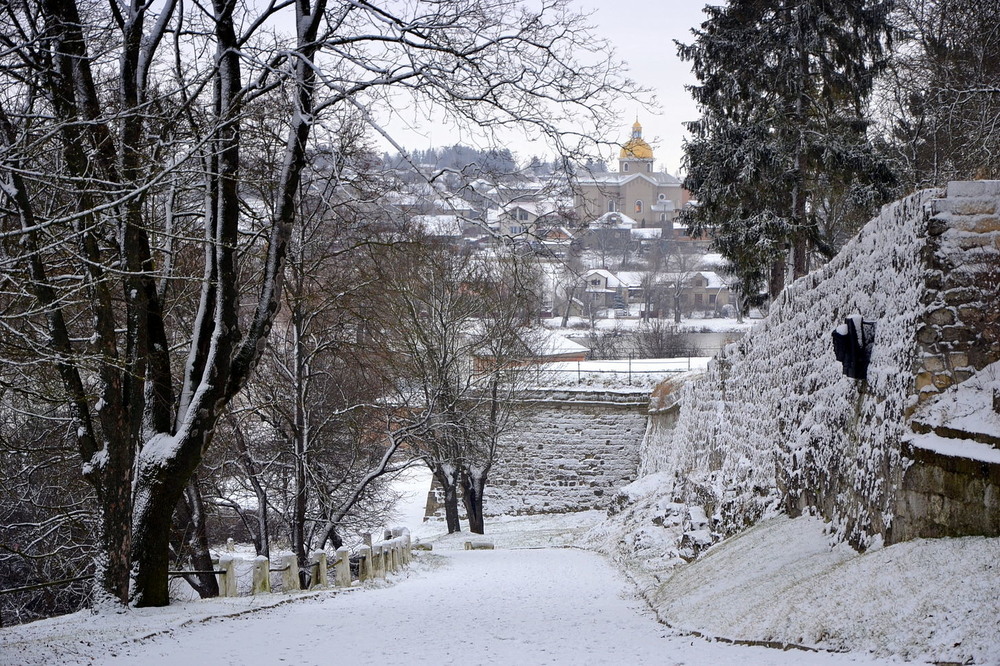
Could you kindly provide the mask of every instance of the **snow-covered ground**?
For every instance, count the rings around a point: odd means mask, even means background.
[[[0,666],[45,664],[240,665],[300,664],[623,664],[900,664],[902,659],[1000,665],[1000,538],[919,540],[858,554],[842,544],[831,548],[824,524],[815,518],[774,518],[712,548],[690,566],[662,560],[661,567],[629,568],[600,554],[574,546],[619,538],[603,511],[487,519],[487,535],[445,534],[441,521],[421,521],[429,478],[426,469],[416,468],[396,486],[402,497],[396,518],[410,526],[415,541],[432,544],[433,552],[419,551],[409,570],[354,588],[177,603],[167,608],[76,614],[0,630]],[[850,652],[784,650],[703,638],[687,632],[740,641],[774,641]],[[468,540],[493,542],[496,550],[463,550]],[[643,597],[655,606],[661,625]]]
[[[834,650],[858,650],[881,655],[898,655],[910,660],[950,663],[1000,664],[1000,539],[977,537],[954,539],[919,539],[859,553],[842,543],[831,548],[827,525],[817,518],[805,517],[792,520],[780,515],[711,548],[694,563],[680,569],[652,593],[651,600],[661,619],[676,627],[728,638],[792,642]]]
[[[439,523],[426,523],[417,529],[434,545],[434,551],[421,553],[410,569],[385,583],[365,585],[356,589],[178,604],[165,609],[132,610],[122,615],[81,613],[0,631],[0,663],[5,665],[52,664],[237,664],[241,666],[287,663],[301,664],[580,664],[889,664],[865,655],[786,651],[709,641],[674,631],[656,621],[631,584],[605,558],[587,550],[542,546],[576,541],[581,533],[603,517],[598,511],[560,516],[508,518],[487,525],[497,550],[458,550],[469,535],[441,536]]]

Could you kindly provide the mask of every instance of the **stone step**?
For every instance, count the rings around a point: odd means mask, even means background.
[[[1000,180],[981,180],[977,181],[953,181],[948,183],[947,190],[947,197],[951,198],[958,197],[995,197],[1000,196]]]
[[[930,201],[931,214],[948,213],[959,215],[992,215],[996,213],[998,202],[997,197],[961,197],[957,198],[935,199]]]
[[[980,432],[973,432],[962,429],[942,425],[934,426],[915,419],[911,422],[911,429],[918,434],[933,434],[945,439],[972,441],[992,447],[1000,451],[1000,436],[988,433]]]

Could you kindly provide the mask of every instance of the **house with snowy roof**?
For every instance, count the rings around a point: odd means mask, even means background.
[[[659,277],[651,288],[656,291],[647,300],[652,308],[661,312],[671,311],[676,308],[685,313],[697,312],[717,313],[732,302],[728,282],[715,272],[706,270],[680,272],[668,272]]]
[[[638,297],[641,293],[641,274],[637,272],[623,272],[616,274],[604,269],[592,269],[583,275],[581,279],[584,284],[585,303],[591,308],[604,309],[626,310],[630,300]]]
[[[561,206],[556,202],[549,200],[512,203],[502,208],[499,217],[499,226],[498,231],[501,237],[516,240],[538,238],[539,230],[561,225],[563,220]]]

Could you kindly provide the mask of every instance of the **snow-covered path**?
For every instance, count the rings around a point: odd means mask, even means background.
[[[243,666],[285,664],[513,664],[814,664],[882,663],[864,656],[790,652],[709,642],[693,637],[676,635],[656,621],[628,584],[599,554],[569,548],[488,550],[421,553],[420,562],[390,585],[315,596],[237,617],[196,622],[153,636],[97,645],[68,654],[50,642],[59,663],[170,665],[231,664]]]

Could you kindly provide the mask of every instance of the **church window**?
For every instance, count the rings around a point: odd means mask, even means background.
[[[627,163],[623,163],[622,167],[625,172],[629,171],[629,163],[625,162]]]
[[[607,208],[608,212],[616,212],[617,207],[615,199],[609,199],[607,204]]]
[[[643,211],[643,202],[640,200],[636,200],[635,203],[635,208],[634,206],[635,213],[642,213]]]
[[[650,162],[651,163],[647,163],[647,172],[652,172],[652,163]]]

